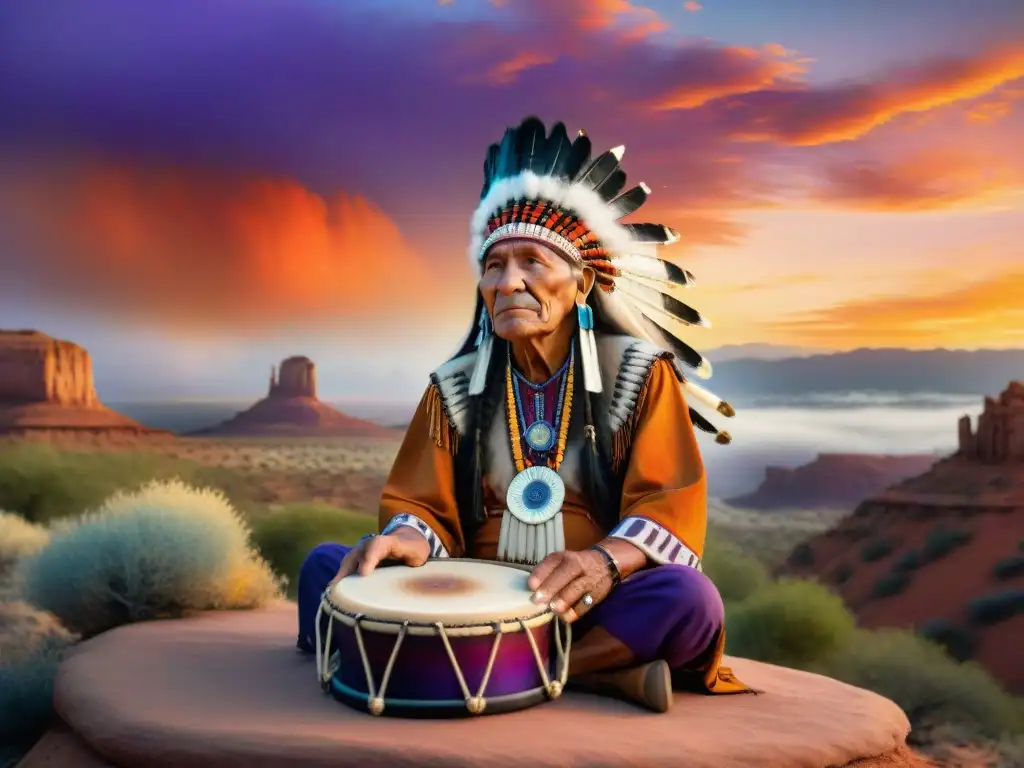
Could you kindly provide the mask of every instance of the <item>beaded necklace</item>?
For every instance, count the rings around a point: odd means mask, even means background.
[[[564,458],[569,427],[574,385],[574,349],[571,348],[569,357],[555,376],[562,375],[553,428],[557,433],[554,456],[548,452],[546,456],[546,465],[556,471]],[[514,378],[518,373],[514,371],[509,353],[506,376],[507,411],[511,448],[517,472],[521,472],[528,466],[532,466],[524,455],[521,426],[526,421],[523,407]],[[543,399],[538,402],[539,417],[543,418]]]

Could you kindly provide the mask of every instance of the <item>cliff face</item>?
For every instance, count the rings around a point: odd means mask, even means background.
[[[978,418],[977,430],[973,431],[970,416],[962,416],[959,423],[959,446],[958,455],[966,459],[989,463],[1015,462],[1024,461],[1024,384],[1013,380],[998,398],[985,397],[982,414]]]
[[[396,437],[398,432],[373,423],[352,417],[324,403],[317,398],[317,384],[315,364],[308,357],[294,356],[283,360],[278,371],[272,368],[267,396],[231,419],[217,426],[195,433],[206,436],[353,437]]]
[[[317,388],[315,364],[308,358],[303,356],[294,356],[286,359],[281,363],[279,376],[272,370],[268,398],[307,397],[317,399]]]
[[[64,406],[95,407],[100,404],[94,388],[91,360],[87,351],[74,343],[57,340],[36,331],[0,331],[0,403],[47,403]]]
[[[975,432],[967,416],[959,421],[960,449],[924,473],[905,480],[862,502],[832,529],[795,549],[782,573],[820,579],[834,587],[855,612],[864,627],[912,627],[923,632],[941,631],[961,657],[975,659],[1013,692],[1024,694],[1024,614],[1014,596],[1024,589],[1024,459],[1020,451],[1024,422],[1024,387],[1015,381],[997,398],[986,398]]]
[[[72,435],[108,435],[112,433],[129,436],[167,434],[163,431],[150,429],[106,407],[99,399],[94,387],[92,363],[88,351],[74,343],[54,339],[37,331],[0,331],[0,433],[54,439]]]
[[[839,508],[848,507],[885,490],[894,483],[926,471],[934,462],[936,457],[927,455],[821,454],[812,463],[795,468],[766,467],[764,480],[754,493],[726,500],[732,505],[745,508],[767,510],[799,507],[806,508]]]

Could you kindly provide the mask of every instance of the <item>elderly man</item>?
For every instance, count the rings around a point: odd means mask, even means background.
[[[686,394],[728,416],[731,408],[687,379],[679,362],[709,376],[708,364],[678,337],[686,326],[706,323],[678,298],[693,276],[657,255],[655,247],[679,239],[675,232],[661,225],[619,223],[644,203],[650,191],[643,183],[623,192],[622,146],[591,159],[590,141],[582,131],[572,142],[559,122],[548,136],[541,121],[529,117],[488,149],[481,201],[472,218],[470,258],[480,277],[474,322],[460,351],[433,374],[405,437],[379,504],[381,533],[351,547],[324,543],[311,552],[299,574],[299,648],[313,650],[316,609],[326,586],[355,572],[366,575],[385,559],[417,567],[432,557],[467,557],[535,564],[529,582],[535,598],[575,624],[569,675],[578,687],[618,694],[658,712],[669,710],[674,684],[723,694],[750,690],[720,666],[725,636],[722,600],[701,569],[706,527],[706,485],[693,425],[729,440],[688,405]],[[552,497],[565,499],[542,516],[533,513]]]

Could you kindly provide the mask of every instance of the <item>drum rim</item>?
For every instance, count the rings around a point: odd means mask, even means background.
[[[343,616],[360,623],[365,622],[398,628],[405,627],[412,628],[435,629],[439,623],[447,630],[490,627],[519,624],[523,621],[532,626],[539,619],[549,615],[553,619],[558,617],[549,606],[537,606],[537,612],[512,618],[484,620],[468,623],[448,623],[441,620],[433,621],[416,621],[380,618],[364,612],[356,612],[345,609],[336,604],[331,598],[333,587],[329,585],[322,597],[322,604],[327,608],[326,612],[338,618]],[[532,570],[533,566],[525,564],[474,558],[428,558],[427,563],[438,561],[476,563],[506,567],[528,572]]]

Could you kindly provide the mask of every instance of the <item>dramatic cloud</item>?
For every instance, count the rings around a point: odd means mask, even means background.
[[[1000,86],[1024,78],[1024,44],[986,52],[972,58],[947,59],[909,67],[890,73],[876,81],[843,85],[761,90],[737,98],[729,104],[727,123],[731,137],[747,141],[769,141],[798,146],[809,146],[856,139],[899,116],[920,113],[981,96]]]
[[[316,321],[386,319],[408,322],[417,310],[432,306],[437,277],[413,252],[393,223],[373,204],[357,196],[338,195],[326,200],[288,181],[231,178],[162,168],[122,168],[92,164],[57,167],[24,175],[10,173],[0,181],[0,228],[11,239],[0,260],[0,302],[28,289],[41,303],[121,320],[143,317],[146,324],[185,329],[275,330],[290,325],[309,325]]]
[[[1024,187],[1024,169],[1006,163],[1005,159],[994,153],[970,152],[952,147],[917,152],[905,159],[887,163],[857,162],[830,166],[819,183],[816,195],[821,201],[847,208],[890,211],[944,209],[972,204],[976,206],[998,202],[1002,196]]]
[[[887,294],[844,303],[777,322],[771,329],[781,337],[794,342],[840,347],[870,344],[895,344],[913,347],[968,346],[984,344],[1020,345],[1024,339],[1024,306],[1019,298],[1024,295],[1024,271],[1016,269],[973,282],[961,283],[950,280],[928,291]]]
[[[91,301],[127,318],[133,311],[198,325],[302,322],[315,317],[370,316],[379,307],[418,307],[424,291],[406,293],[401,278],[426,287],[438,268],[463,280],[466,221],[478,198],[484,148],[527,113],[589,131],[597,150],[623,143],[631,182],[646,181],[655,193],[641,217],[678,227],[687,246],[731,246],[729,274],[743,274],[740,260],[765,258],[740,249],[773,209],[912,210],[974,206],[1019,187],[1020,153],[1013,141],[1021,116],[1014,102],[1024,85],[1024,45],[957,47],[957,58],[915,62],[916,52],[881,50],[873,75],[864,54],[854,77],[827,82],[784,37],[741,46],[681,36],[690,30],[667,28],[672,18],[694,24],[704,19],[660,4],[661,14],[625,0],[507,0],[488,3],[425,3],[402,15],[369,0],[347,2],[184,0],[169,3],[93,0],[87,24],[73,0],[0,4],[0,194],[8,201],[0,225],[3,258],[20,260],[0,290],[38,292],[49,301]],[[774,246],[778,281],[809,266],[786,263],[786,243]],[[13,176],[2,163],[14,155],[47,161]],[[351,261],[369,252],[381,276],[378,282]],[[99,298],[87,299],[63,291],[76,284]],[[432,262],[424,272],[406,241]],[[893,150],[897,132],[913,151]]]

